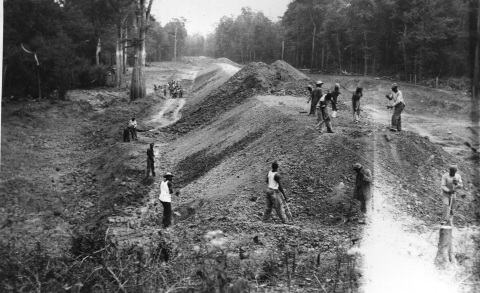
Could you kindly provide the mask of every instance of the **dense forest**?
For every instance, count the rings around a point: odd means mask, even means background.
[[[138,23],[139,16],[137,7],[141,1],[135,0],[71,0],[65,1],[43,0],[4,0],[4,15],[3,96],[26,97],[45,97],[56,91],[62,97],[69,88],[85,88],[106,85],[108,77],[115,79],[113,83],[118,87],[126,87],[126,80],[122,77],[128,67],[134,65],[135,45],[140,29]],[[179,58],[184,51],[186,36],[185,19],[174,19],[162,26],[153,16],[149,16],[145,38],[145,58],[147,62],[175,59],[175,49]]]
[[[333,72],[348,72],[369,75],[384,74],[395,75],[404,80],[448,76],[464,76],[468,74],[469,66],[469,54],[467,49],[469,45],[469,11],[474,1],[452,0],[295,0],[290,3],[287,10],[278,22],[273,22],[265,17],[262,12],[255,12],[244,8],[238,17],[222,17],[215,31],[207,40],[215,43],[205,52],[217,57],[224,56],[238,62],[263,61],[283,59],[297,67]]]
[[[134,65],[135,42],[144,39],[142,67],[153,61],[178,60],[183,56],[198,56],[225,57],[240,63],[256,61],[270,62],[282,59],[299,68],[306,68],[322,72],[381,76],[388,75],[401,80],[415,82],[456,77],[473,77],[472,65],[475,57],[478,1],[464,0],[295,0],[290,3],[283,16],[276,21],[269,19],[263,12],[244,7],[238,16],[225,16],[218,21],[214,32],[205,37],[199,34],[187,35],[184,18],[174,19],[163,25],[150,14],[147,20],[145,38],[139,37],[139,14],[136,8],[140,0],[4,0],[4,15],[3,96],[22,96],[45,97],[56,90],[62,98],[68,89],[106,85],[108,77],[114,77],[113,84],[119,88],[127,86],[128,82],[123,78],[127,68]]]

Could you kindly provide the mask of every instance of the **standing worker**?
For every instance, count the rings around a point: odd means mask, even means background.
[[[146,178],[148,178],[150,174],[150,169],[152,173],[152,176],[156,177],[155,170],[155,165],[154,167],[155,160],[154,147],[154,143],[151,143],[149,149],[147,149],[147,171]]]
[[[331,117],[331,113],[328,109],[328,103],[332,101],[333,97],[331,93],[328,92],[328,93],[322,96],[317,107],[318,108],[318,113],[317,122],[319,122],[319,127],[320,133],[322,133],[324,128],[324,124],[326,125],[327,129],[327,133],[334,133],[332,129]]]
[[[323,82],[321,81],[317,81],[316,83],[316,87],[312,92],[311,96],[307,103],[311,100],[311,104],[309,116],[314,116],[315,114],[316,107],[320,99],[323,95],[323,91],[322,88]]]
[[[442,215],[441,224],[444,225],[450,220],[450,216],[453,216],[453,212],[455,208],[456,200],[456,195],[455,190],[463,188],[463,183],[460,174],[456,173],[457,171],[457,165],[450,165],[449,172],[444,174],[441,181],[441,187],[443,192],[442,195],[443,211]]]
[[[337,83],[336,83],[333,91],[331,92],[332,96],[332,111],[337,111],[338,100],[338,96],[341,95],[340,90],[339,92],[340,85]]]
[[[355,183],[354,195],[353,193],[354,198],[361,202],[361,211],[365,214],[369,214],[372,208],[371,204],[372,194],[371,185],[373,181],[372,173],[369,169],[365,169],[359,162],[353,165],[353,170],[357,173]]]
[[[165,179],[161,182],[160,187],[160,194],[159,199],[163,207],[163,216],[162,223],[164,228],[168,228],[171,224],[172,210],[171,205],[172,195],[174,194],[174,190],[172,181],[174,176],[169,172],[164,175]],[[175,194],[179,197],[180,193],[178,190]]]
[[[287,218],[283,206],[282,200],[279,195],[279,190],[283,195],[287,203],[287,198],[280,182],[281,179],[278,173],[278,169],[279,165],[275,160],[272,164],[272,170],[268,173],[266,181],[268,185],[268,188],[266,192],[266,209],[263,218],[263,222],[265,222],[271,217],[272,208],[275,208],[276,212],[280,219],[281,219],[282,223],[287,224]]]
[[[401,130],[401,114],[406,106],[404,102],[403,95],[401,91],[399,91],[396,83],[394,83],[391,88],[392,92],[389,96],[387,93],[386,98],[392,101],[393,99],[393,103],[391,106],[387,106],[388,110],[394,108],[394,112],[392,116],[392,120],[390,130],[395,132],[396,131],[400,132]]]
[[[128,126],[132,139],[133,140],[137,140],[138,142],[138,138],[136,132],[137,123],[134,117],[132,117],[128,124]]]
[[[363,95],[363,88],[360,86],[359,85],[356,89],[355,93],[352,96],[352,105],[354,120],[355,123],[360,122],[360,100]]]

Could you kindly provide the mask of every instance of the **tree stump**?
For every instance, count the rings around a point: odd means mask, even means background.
[[[455,256],[453,250],[452,240],[452,236],[453,226],[440,226],[440,234],[437,254],[435,260],[435,265],[440,268],[445,269],[451,265],[455,263]]]

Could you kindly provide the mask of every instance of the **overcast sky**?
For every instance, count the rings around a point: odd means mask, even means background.
[[[153,0],[152,9],[152,13],[163,26],[173,18],[183,17],[187,19],[186,27],[189,35],[199,32],[204,35],[214,31],[215,25],[222,16],[239,15],[242,7],[248,6],[254,11],[261,11],[272,20],[277,20],[279,16],[282,16],[291,0]]]

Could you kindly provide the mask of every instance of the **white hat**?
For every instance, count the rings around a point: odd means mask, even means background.
[[[322,85],[323,83],[323,82],[319,80],[319,81],[316,82],[316,85]]]

